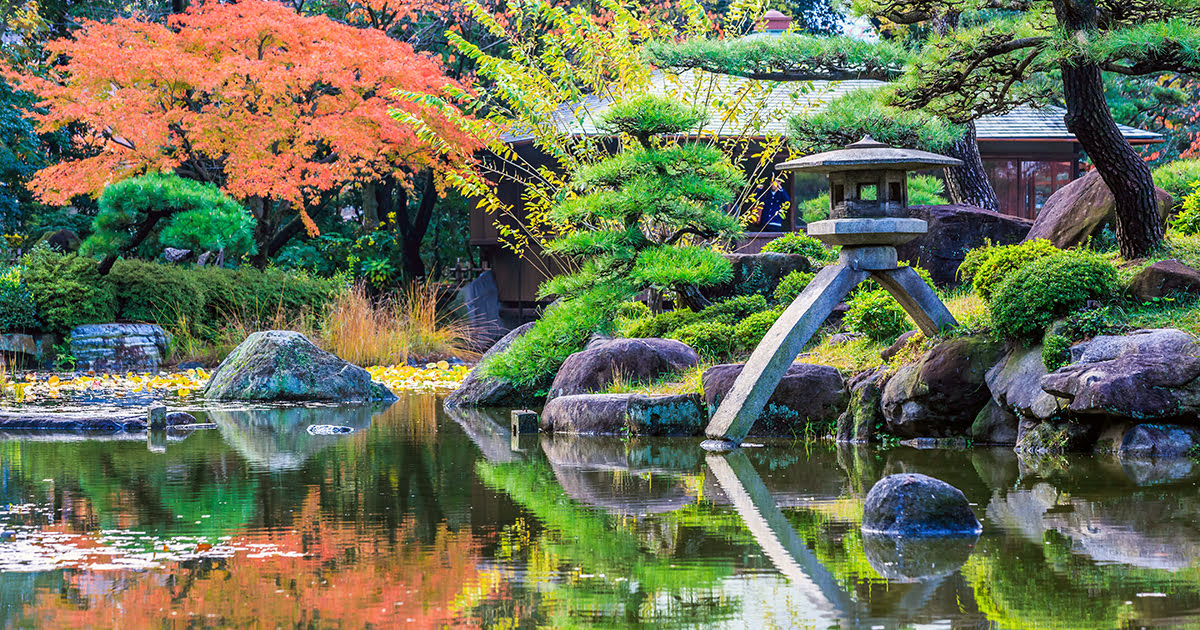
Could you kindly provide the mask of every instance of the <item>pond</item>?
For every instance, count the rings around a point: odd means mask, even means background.
[[[444,412],[435,395],[414,393],[387,409],[194,409],[195,415],[220,427],[146,440],[72,435],[0,438],[0,625],[7,627],[630,627],[901,627],[1102,628],[1200,624],[1200,498],[1191,461],[1128,462],[1097,456],[1020,459],[1008,449],[926,450],[775,443],[726,455],[706,455],[693,440],[510,436],[503,413]],[[859,532],[863,497],[877,478],[894,472],[924,472],[963,489],[985,527],[979,539],[935,543],[865,539]],[[355,427],[347,435],[313,435],[306,428],[317,423]]]

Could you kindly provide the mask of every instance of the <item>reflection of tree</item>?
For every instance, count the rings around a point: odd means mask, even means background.
[[[686,549],[705,544],[703,532],[672,521],[670,517],[641,521],[604,514],[583,506],[570,499],[556,481],[552,469],[542,461],[499,464],[477,463],[478,476],[486,485],[501,490],[529,512],[545,527],[520,551],[528,563],[547,567],[551,573],[567,572],[560,582],[537,602],[547,623],[555,627],[588,626],[621,626],[648,624],[666,627],[687,626],[733,618],[738,604],[715,591],[720,579],[733,573],[733,563],[690,557]],[[700,521],[690,509],[688,520],[693,523]]]
[[[45,627],[99,627],[144,628],[164,625],[248,627],[439,627],[454,620],[458,596],[490,582],[476,570],[478,544],[469,532],[452,532],[440,526],[430,545],[406,544],[413,532],[404,528],[397,532],[340,523],[322,516],[318,491],[312,489],[297,511],[292,527],[238,536],[230,543],[235,546],[272,545],[280,554],[261,559],[242,552],[225,560],[179,562],[162,571],[118,573],[68,573],[67,585],[60,591],[43,591],[29,615]]]

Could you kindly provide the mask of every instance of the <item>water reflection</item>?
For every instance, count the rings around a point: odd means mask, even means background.
[[[447,626],[497,627],[650,626],[904,627],[909,626],[1095,628],[1200,624],[1200,493],[1192,482],[1190,462],[1130,462],[1111,457],[1019,458],[1009,450],[928,451],[782,443],[725,455],[704,455],[694,440],[511,436],[506,414],[460,410],[446,416],[432,397],[412,395],[385,409],[209,410],[220,430],[195,432],[152,453],[145,441],[0,439],[0,528],[0,625],[19,627],[141,627],[176,618],[180,626],[348,627]],[[863,537],[860,528],[863,497],[882,475],[908,471],[930,474],[962,489],[985,525],[981,537],[941,543]],[[353,426],[348,435],[309,435],[310,424]]]

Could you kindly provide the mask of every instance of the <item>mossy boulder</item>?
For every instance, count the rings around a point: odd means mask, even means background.
[[[986,372],[1000,359],[1004,349],[1003,343],[981,334],[953,339],[939,344],[922,355],[917,361],[903,366],[888,381],[883,391],[882,408],[891,433],[901,438],[965,436],[976,418],[991,397],[985,381]]]
[[[832,432],[839,416],[847,407],[849,396],[844,379],[835,367],[811,364],[792,364],[788,369],[749,433],[754,436],[795,438],[812,432],[821,433]],[[707,369],[702,376],[703,398],[710,415],[715,412],[744,368],[744,364],[722,364]]]
[[[290,331],[263,331],[252,334],[229,354],[213,374],[204,392],[206,398],[217,400],[280,401],[314,401],[360,403],[376,401],[387,402],[396,400],[396,396],[384,386],[373,381],[367,371],[319,348],[301,333]]]

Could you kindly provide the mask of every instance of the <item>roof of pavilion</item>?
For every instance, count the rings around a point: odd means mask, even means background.
[[[706,104],[713,116],[700,133],[722,136],[753,136],[786,135],[789,117],[802,112],[816,113],[831,101],[854,90],[879,88],[884,82],[872,80],[793,82],[768,81],[690,70],[676,74],[659,72],[652,77],[647,93],[678,98],[687,102]],[[1075,141],[1064,122],[1064,109],[1052,106],[1037,107],[1021,106],[1006,114],[982,117],[975,122],[979,141],[1019,141],[1068,142]],[[615,102],[612,98],[592,95],[571,106],[561,108],[552,114],[556,125],[565,134],[600,135],[597,123],[601,114]],[[1122,134],[1133,144],[1155,143],[1164,140],[1160,134],[1119,124]],[[515,132],[506,135],[505,141],[517,143],[533,139],[533,134]]]

